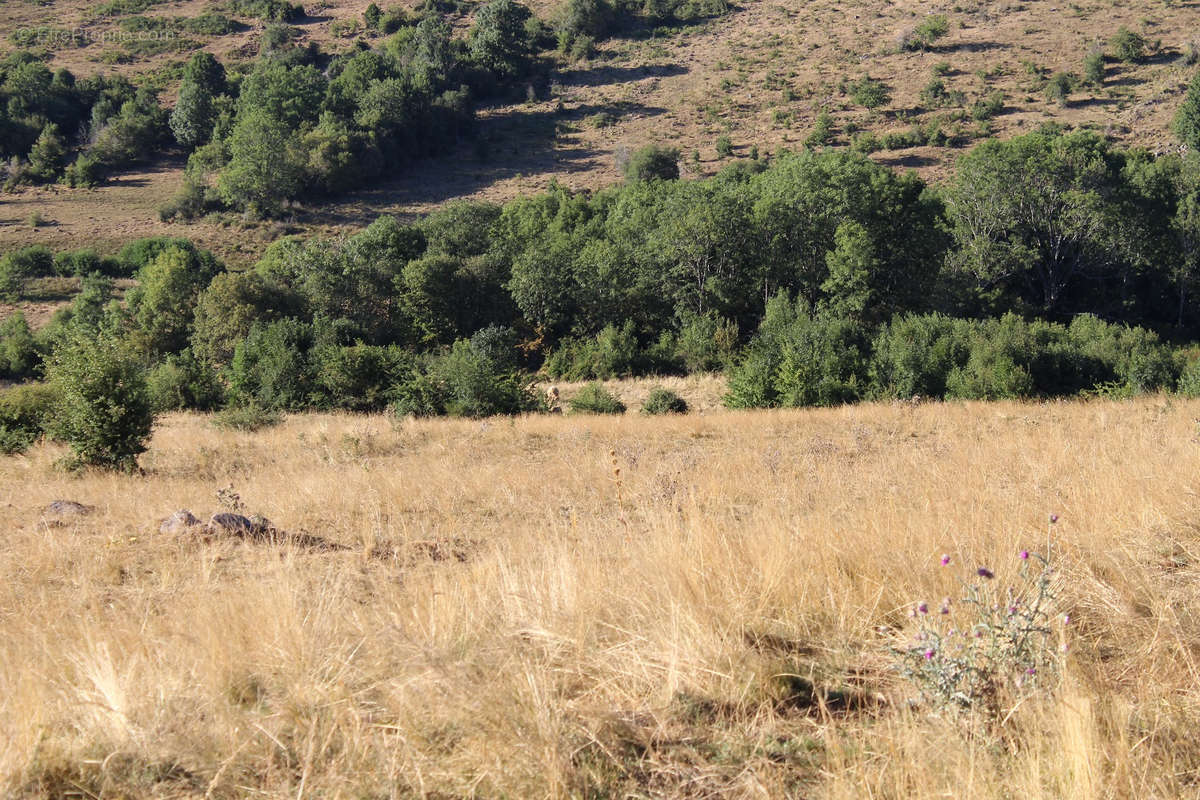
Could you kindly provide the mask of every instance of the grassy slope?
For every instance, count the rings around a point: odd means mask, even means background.
[[[547,99],[484,109],[480,125],[490,155],[481,161],[470,142],[452,156],[415,167],[388,183],[297,214],[296,226],[244,223],[236,219],[190,225],[158,223],[155,211],[178,187],[180,162],[166,162],[125,175],[96,191],[39,188],[0,198],[0,248],[43,241],[57,248],[96,245],[106,249],[131,236],[171,233],[193,236],[235,263],[251,262],[270,240],[288,230],[330,230],[363,224],[379,213],[420,214],[454,198],[501,200],[544,188],[552,178],[578,188],[597,188],[618,180],[616,153],[659,140],[679,145],[688,159],[688,174],[709,174],[721,166],[714,149],[717,136],[727,133],[743,156],[753,144],[768,152],[782,146],[799,147],[822,108],[834,114],[840,144],[848,143],[847,125],[885,133],[946,112],[921,110],[919,95],[937,61],[951,65],[947,86],[973,99],[997,88],[1008,96],[1005,112],[993,122],[1001,137],[1028,130],[1049,119],[1096,127],[1127,143],[1156,148],[1170,144],[1169,122],[1191,70],[1175,63],[1194,33],[1194,9],[1190,3],[1131,2],[1025,3],[1002,0],[949,6],[931,2],[750,0],[726,18],[656,38],[613,39],[592,63],[561,65]],[[1078,72],[1089,43],[1107,39],[1122,23],[1163,45],[1147,63],[1135,66],[1111,63],[1104,88],[1079,90],[1065,109],[1048,102],[1025,65]],[[55,0],[41,7],[20,0],[1,0],[7,30],[51,21],[62,28],[80,24],[97,35],[114,29],[115,21],[92,19],[78,0]],[[111,68],[137,74],[177,62],[187,54],[168,53],[109,68],[101,62],[112,43],[94,42],[86,47],[58,50],[54,60],[82,73]],[[361,17],[361,0],[333,0],[308,7],[312,17],[301,25],[305,38],[334,44],[333,25]],[[837,88],[842,78],[868,74],[886,79],[894,88],[893,103],[876,114],[858,108]],[[953,30],[934,52],[896,52],[896,35],[932,13],[946,13]],[[925,147],[874,155],[880,162],[917,169],[935,180],[947,175],[957,150]],[[245,31],[219,38],[193,37],[218,54],[253,54],[261,29],[253,23]],[[217,3],[176,0],[152,7],[146,14],[196,16]],[[614,115],[615,125],[594,128],[587,120],[601,111]],[[26,222],[36,210],[51,224],[34,230]],[[533,4],[545,16],[553,12],[554,2]],[[689,161],[693,150],[700,151],[700,164]]]
[[[200,416],[172,416],[157,430],[142,476],[70,475],[54,469],[54,447],[0,462],[0,792],[6,796],[205,797],[586,796],[753,797],[1194,797],[1200,757],[1195,737],[1200,606],[1197,594],[1196,403],[1154,397],[1121,403],[893,405],[796,412],[731,413],[671,419],[540,417],[515,420],[390,422],[381,418],[309,415],[257,434],[218,433]],[[951,553],[957,566],[991,565],[1002,583],[1016,570],[1018,550],[1045,542],[1048,513],[1061,515],[1053,531],[1063,610],[1072,614],[1065,680],[1056,696],[1022,701],[998,726],[941,719],[906,706],[914,691],[888,669],[888,644],[911,633],[905,612],[914,601],[958,594],[937,554]],[[352,549],[326,553],[158,534],[157,521],[178,507],[213,512],[216,490],[227,485],[283,528],[320,534]],[[796,692],[790,674],[863,700],[849,711],[825,708]],[[40,511],[57,497],[95,504],[97,512],[53,528]],[[389,558],[364,557],[383,543]]]

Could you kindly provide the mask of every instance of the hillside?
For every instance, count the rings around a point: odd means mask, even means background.
[[[463,142],[455,153],[413,165],[383,184],[294,212],[285,224],[250,222],[228,215],[192,224],[159,222],[156,212],[180,186],[183,160],[170,159],[120,174],[97,189],[29,188],[0,197],[0,251],[19,244],[44,243],[57,250],[92,244],[110,250],[131,237],[164,234],[189,236],[235,263],[249,263],[280,233],[359,227],[381,213],[419,215],[457,197],[500,201],[545,188],[553,180],[574,188],[597,188],[620,180],[619,155],[651,142],[680,147],[686,175],[712,174],[726,162],[716,152],[717,137],[728,136],[735,156],[801,147],[825,110],[829,113],[828,144],[848,147],[855,132],[907,133],[917,124],[939,147],[896,138],[893,148],[872,153],[880,163],[916,170],[934,181],[944,177],[961,149],[985,134],[1006,137],[1051,122],[1096,129],[1123,143],[1157,149],[1171,147],[1170,123],[1196,54],[1194,11],[1189,4],[1001,2],[948,6],[936,3],[745,2],[728,14],[693,26],[627,31],[599,43],[594,59],[574,63],[547,51],[548,80],[535,86],[533,99],[492,105],[480,111],[478,140]],[[138,42],[121,24],[133,15],[118,4],[112,16],[100,16],[84,4],[54,1],[39,5],[7,0],[0,7],[9,48],[30,28],[83,31],[81,38],[51,39],[52,67],[65,66],[80,75],[112,70],[163,86],[171,103],[181,63],[199,45],[227,60],[255,55],[264,23],[231,13],[225,4],[193,1],[150,4],[141,16],[193,19],[223,13],[235,30],[214,35],[185,32],[163,42]],[[1123,26],[1144,36],[1148,48],[1142,63],[1122,63],[1109,54],[1102,86],[1076,85],[1063,105],[1046,95],[1047,80],[1060,71],[1081,75],[1084,58],[1093,45],[1106,43]],[[354,1],[312,5],[296,24],[301,44],[315,41],[327,49],[346,49],[364,32],[361,22],[365,3]],[[900,49],[905,34],[938,13],[949,21],[948,33],[925,50]],[[889,103],[868,111],[853,99],[853,82],[867,75],[884,81],[892,91]],[[998,98],[991,110],[971,116],[977,101]],[[532,5],[543,17],[552,17],[555,4]],[[942,88],[928,93],[936,64]],[[456,28],[470,21],[470,7],[464,6]],[[36,212],[44,223],[35,229],[28,221]]]
[[[725,413],[667,419],[533,416],[507,421],[391,421],[379,416],[299,415],[254,435],[216,431],[204,415],[172,415],[157,428],[140,475],[65,472],[55,466],[63,448],[43,444],[0,463],[0,699],[0,793],[7,797],[777,797],[1169,798],[1193,796],[1200,771],[1195,735],[1197,624],[1197,404],[1159,396],[1128,402],[873,405],[826,410]],[[1004,595],[1050,546],[1052,571],[1030,678],[1022,661],[979,661],[996,682],[964,710],[933,705],[895,666],[922,626],[945,629],[983,619],[990,637],[1003,617],[963,602],[967,586],[981,587],[1022,608],[1033,595]],[[262,540],[159,530],[159,522],[180,507],[201,516],[229,508],[267,516],[280,531]],[[55,499],[84,503],[88,514],[54,513]],[[928,662],[952,672],[927,637]]]

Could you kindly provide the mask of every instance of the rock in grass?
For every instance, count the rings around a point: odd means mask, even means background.
[[[200,520],[192,514],[189,510],[182,509],[175,512],[163,521],[159,528],[160,533],[166,533],[171,534],[184,532],[190,528],[200,524]]]
[[[262,536],[274,530],[274,526],[267,520],[262,518],[252,519],[243,515],[229,512],[221,512],[212,515],[207,526],[210,533],[219,534],[230,534],[243,537],[250,536]]]
[[[56,500],[48,505],[45,510],[45,514],[52,516],[62,517],[67,516],[82,516],[90,514],[94,511],[94,507],[73,501],[65,500]]]
[[[213,515],[201,530],[208,536],[232,536],[247,540],[278,545],[292,545],[301,548],[328,551],[343,551],[352,549],[347,546],[331,542],[321,537],[305,533],[293,533],[278,529],[266,518],[258,516],[248,517],[237,513],[222,512]]]

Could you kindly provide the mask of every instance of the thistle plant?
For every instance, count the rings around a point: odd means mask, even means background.
[[[892,648],[900,673],[915,684],[927,704],[940,710],[949,708],[982,710],[990,714],[998,711],[1001,690],[1019,695],[1055,687],[1061,652],[1065,650],[1065,628],[1069,618],[1058,613],[1054,571],[1047,557],[1024,549],[1016,556],[1011,578],[1000,577],[988,566],[977,566],[967,580],[959,579],[963,594],[956,600],[946,596],[934,609],[928,601],[917,601],[909,612],[917,630],[904,646]],[[951,556],[943,555],[940,560],[943,569],[953,569]]]

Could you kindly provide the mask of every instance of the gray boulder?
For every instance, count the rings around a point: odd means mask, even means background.
[[[244,537],[249,536],[254,537],[263,536],[274,530],[274,526],[267,519],[259,517],[250,518],[240,514],[225,512],[213,514],[207,526],[211,533],[220,534],[230,534]]]
[[[66,516],[82,516],[90,514],[94,511],[94,507],[85,505],[74,501],[64,500],[57,500],[46,506],[45,513],[48,515],[61,517]]]
[[[200,520],[192,514],[189,510],[182,509],[175,512],[162,522],[159,529],[160,532],[169,534],[180,533],[200,524]]]

